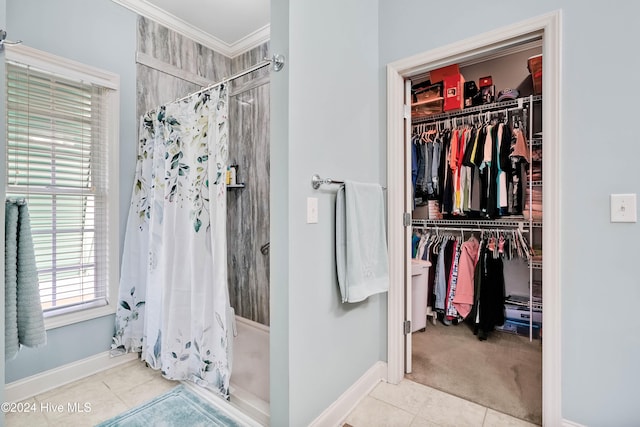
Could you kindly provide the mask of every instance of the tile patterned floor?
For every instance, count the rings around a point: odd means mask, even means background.
[[[535,427],[535,425],[501,413],[477,404],[417,383],[407,380],[403,380],[397,385],[382,383],[378,384],[369,395],[365,397],[346,419],[344,424],[354,427]]]
[[[178,384],[161,377],[159,372],[147,368],[140,361],[133,361],[36,396],[24,402],[37,410],[30,413],[6,413],[5,423],[6,427],[50,427],[54,426],[75,427],[93,426],[165,392]],[[345,425],[356,427],[533,427],[534,425],[409,380],[403,380],[397,385],[380,383],[365,397],[345,420]],[[67,408],[68,403],[77,403],[82,408],[85,402],[90,404],[90,411],[72,413]],[[65,410],[52,411],[61,404]]]
[[[176,382],[163,379],[159,372],[145,367],[144,363],[136,360],[55,389],[26,400],[35,411],[27,413],[6,413],[5,418],[5,426],[10,427],[48,427],[52,426],[79,427],[93,426],[157,396],[176,386]],[[79,404],[79,408],[84,408],[85,403],[89,404],[88,411],[79,412],[69,411],[68,403]],[[55,410],[61,406],[62,410]]]

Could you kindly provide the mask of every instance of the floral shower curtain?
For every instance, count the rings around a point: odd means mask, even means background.
[[[228,333],[231,323],[228,318],[230,312],[227,281],[226,238],[226,189],[224,180],[228,156],[228,96],[226,87],[221,86],[183,101],[172,103],[147,113],[141,120],[136,172],[124,246],[115,333],[111,353],[141,352],[142,359],[169,379],[193,381],[228,397],[232,340]]]

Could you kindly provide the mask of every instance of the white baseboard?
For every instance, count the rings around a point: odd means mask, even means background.
[[[28,377],[13,382],[5,385],[5,400],[8,402],[18,402],[58,387],[86,377],[102,371],[137,359],[138,353],[130,353],[115,357],[111,357],[109,350],[84,359],[74,362]]]
[[[564,419],[563,419],[562,423],[562,427],[587,427],[587,426],[571,421]]]
[[[310,427],[340,426],[342,423],[358,404],[378,383],[387,379],[387,362],[378,361],[368,370],[332,404],[310,424]]]
[[[269,403],[262,400],[250,392],[239,387],[232,382],[230,384],[230,404],[260,423],[263,426],[270,426],[270,407]]]
[[[190,381],[181,381],[181,383],[195,394],[214,405],[219,410],[225,413],[243,426],[248,427],[261,427],[268,426],[268,417],[265,424],[263,420],[254,419],[253,414],[246,413],[243,409],[236,406],[225,400],[221,397],[209,390],[197,385]],[[233,400],[233,395],[231,397]]]

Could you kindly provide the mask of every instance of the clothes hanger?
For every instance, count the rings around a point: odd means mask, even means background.
[[[433,140],[431,138],[431,134],[427,131],[423,131],[420,137],[422,142],[425,143],[433,142]]]
[[[434,139],[433,138],[434,135],[437,135],[437,132],[435,128],[435,124],[434,123],[433,127],[428,128],[423,136],[427,135],[426,136],[427,141],[425,142],[433,142]]]
[[[440,237],[438,233],[438,229],[436,227],[436,234],[434,238],[433,245],[433,253],[437,255],[438,253],[439,255],[440,243]]]

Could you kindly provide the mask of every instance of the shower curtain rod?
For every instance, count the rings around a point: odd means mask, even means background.
[[[280,71],[284,65],[284,55],[274,54],[272,59],[266,58],[261,62],[236,74],[217,82],[207,86],[197,91],[176,100],[175,102],[179,102],[224,84],[267,66],[273,64],[273,71]]]

